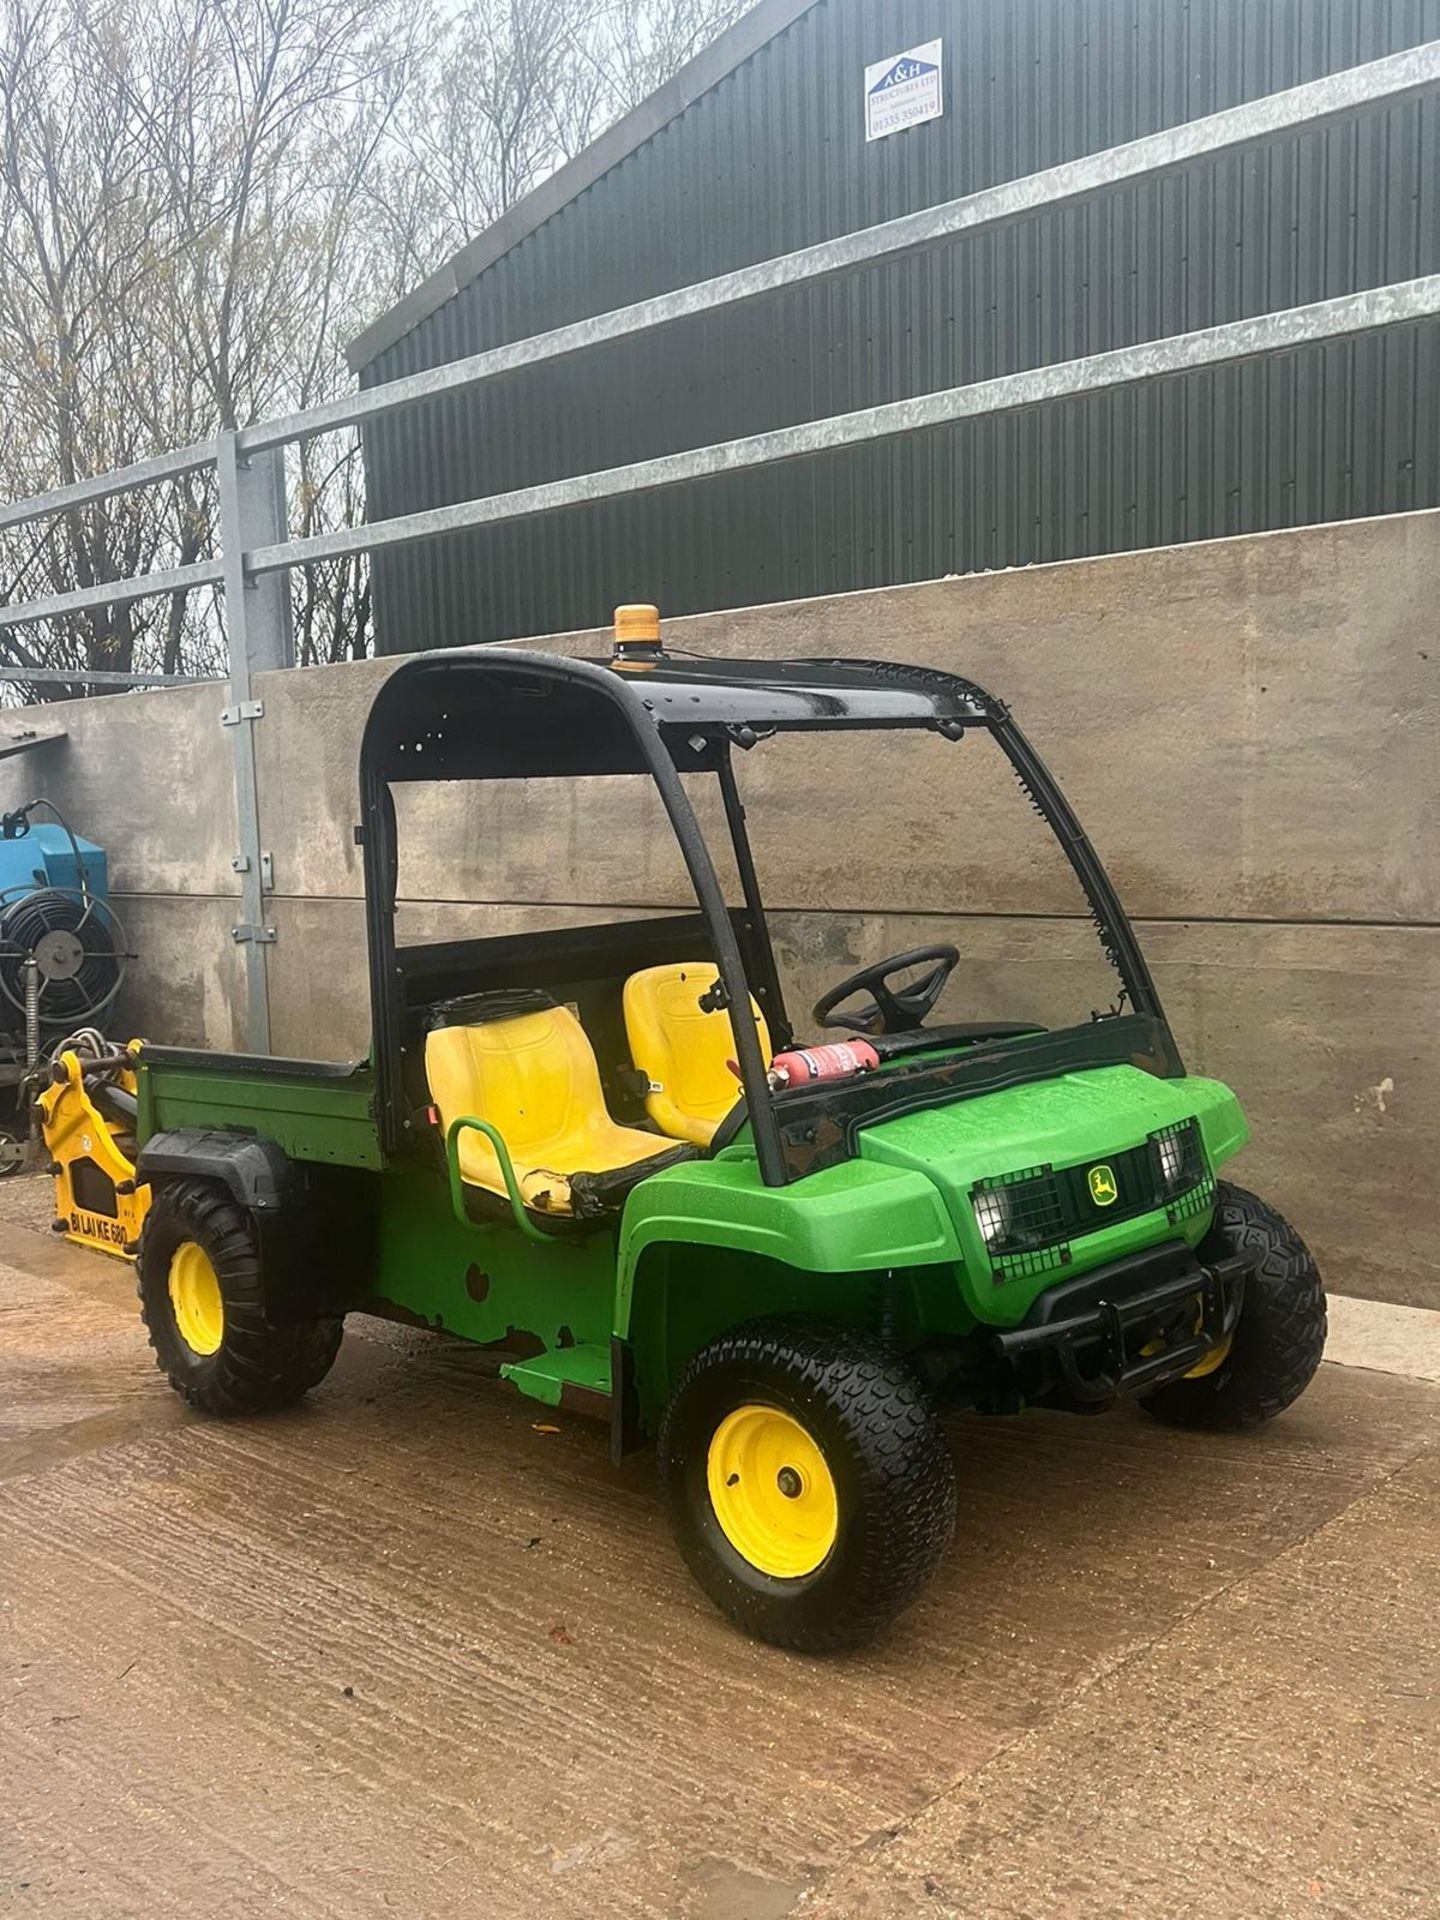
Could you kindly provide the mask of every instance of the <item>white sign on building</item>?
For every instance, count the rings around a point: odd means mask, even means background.
[[[937,39],[867,67],[865,77],[866,142],[870,142],[944,115],[942,58],[943,42]]]

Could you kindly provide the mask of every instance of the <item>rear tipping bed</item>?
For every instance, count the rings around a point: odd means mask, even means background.
[[[294,1161],[378,1170],[383,1166],[374,1114],[374,1078],[370,1065],[320,1062],[146,1045],[138,1059],[138,1138],[142,1147],[155,1133],[195,1130],[257,1133],[274,1142]]]

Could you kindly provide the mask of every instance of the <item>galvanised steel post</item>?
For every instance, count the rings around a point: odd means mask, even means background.
[[[278,450],[242,456],[233,430],[218,436],[217,456],[225,618],[229,650],[230,703],[221,713],[221,725],[232,733],[239,846],[230,861],[241,882],[241,916],[231,933],[244,952],[246,980],[246,1049],[257,1054],[271,1051],[267,953],[277,931],[265,919],[265,895],[273,874],[262,850],[254,728],[264,716],[263,702],[253,692],[254,673],[293,665],[294,652],[290,589],[287,574],[256,581],[246,571],[247,552],[287,533],[287,520],[283,453]]]

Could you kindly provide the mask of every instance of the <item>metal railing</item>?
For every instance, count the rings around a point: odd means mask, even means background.
[[[1312,131],[1364,110],[1394,105],[1440,87],[1440,41],[1435,41],[949,202],[284,417],[258,424],[0,508],[0,531],[214,467],[220,499],[218,550],[193,564],[0,608],[0,630],[199,586],[221,589],[229,648],[229,698],[221,723],[233,730],[240,847],[231,863],[241,880],[243,918],[233,931],[247,954],[248,1045],[261,1052],[270,1046],[265,951],[276,935],[265,922],[253,728],[264,712],[251,687],[254,673],[294,663],[287,573],[297,567],[822,453],[957,422],[1280,353],[1440,317],[1440,274],[1403,282],[610,469],[299,539],[289,537],[283,449],[319,435],[347,429],[536,365],[955,240],[1218,156],[1241,153],[1287,135]],[[139,685],[175,684],[180,676],[0,667],[0,680]]]

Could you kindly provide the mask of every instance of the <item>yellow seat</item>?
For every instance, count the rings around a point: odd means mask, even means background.
[[[609,1172],[668,1151],[654,1135],[615,1124],[606,1109],[594,1052],[576,1017],[564,1007],[552,1007],[480,1024],[440,1027],[427,1034],[425,1059],[429,1088],[445,1129],[462,1115],[486,1120],[497,1128],[505,1142],[525,1204],[543,1212],[571,1212],[570,1175]],[[504,1197],[506,1190],[496,1151],[484,1135],[467,1129],[456,1141],[463,1181]]]
[[[630,976],[623,990],[623,1009],[633,1063],[652,1085],[644,1103],[650,1118],[669,1137],[708,1147],[720,1122],[740,1098],[740,1086],[728,1063],[736,1057],[734,1033],[728,1011],[703,1012],[697,1002],[718,982],[718,968],[703,962],[652,967]],[[765,1062],[771,1059],[770,1037],[764,1017],[752,998],[750,1004]]]

